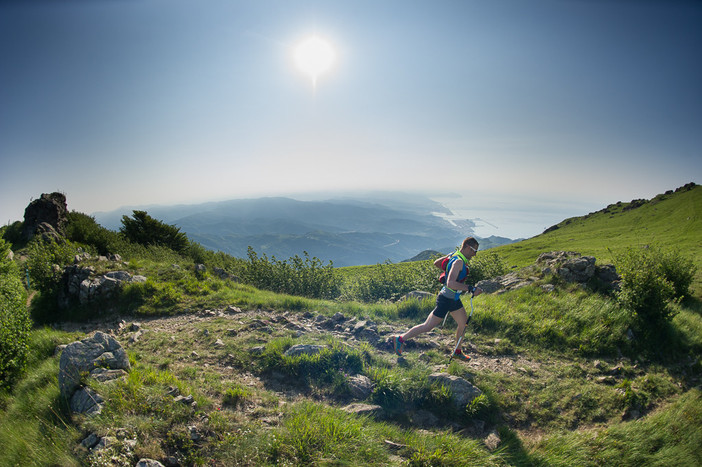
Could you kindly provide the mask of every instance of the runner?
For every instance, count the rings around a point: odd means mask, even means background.
[[[396,355],[401,355],[404,343],[416,336],[430,331],[441,323],[449,312],[457,324],[455,349],[452,356],[464,361],[470,361],[470,356],[464,354],[459,346],[468,318],[461,299],[461,294],[468,292],[476,296],[482,293],[481,289],[465,283],[468,273],[467,262],[477,254],[479,245],[475,237],[467,237],[463,242],[461,248],[454,253],[438,259],[433,264],[440,268],[443,261],[448,258],[446,282],[437,296],[435,307],[423,323],[415,326],[403,334],[393,337],[393,344]]]

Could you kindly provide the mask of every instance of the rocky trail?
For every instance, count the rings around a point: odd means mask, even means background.
[[[343,405],[355,401],[316,392],[302,386],[280,375],[258,375],[237,367],[234,356],[223,352],[225,346],[234,342],[248,347],[245,351],[254,352],[261,351],[272,336],[285,332],[310,341],[321,340],[331,336],[353,347],[359,346],[361,341],[367,341],[391,364],[408,364],[408,359],[430,362],[427,352],[434,350],[447,355],[454,341],[453,331],[449,326],[443,333],[436,330],[408,344],[403,356],[396,356],[391,349],[391,337],[397,330],[386,324],[346,317],[340,314],[330,317],[309,312],[280,312],[268,310],[242,310],[233,306],[218,310],[206,310],[193,314],[128,321],[118,318],[78,323],[62,323],[55,326],[67,332],[79,331],[88,334],[101,331],[115,336],[128,352],[148,352],[154,345],[173,344],[158,351],[172,361],[171,370],[188,367],[200,367],[219,374],[221,378],[254,389],[265,389],[272,392],[285,404],[305,398],[321,400],[332,405]],[[512,353],[499,354],[500,338],[474,345],[468,330],[464,348],[471,356],[471,361],[459,364],[468,366],[468,374],[491,373],[535,379],[547,377],[573,362],[552,357],[542,360]],[[583,368],[589,379],[601,377],[603,363]],[[428,420],[416,417],[420,426],[442,426],[442,421],[433,417]],[[471,430],[471,435],[484,437],[490,434],[489,427],[481,426]],[[250,401],[240,409],[249,414],[256,413],[255,403]],[[433,373],[446,373],[447,363],[429,367]],[[264,423],[274,423],[269,416]],[[185,347],[178,342],[189,342]],[[357,409],[363,414],[364,406]],[[215,399],[221,395],[212,394]],[[510,422],[509,415],[505,421]]]
[[[127,348],[136,341],[148,338],[148,333],[164,333],[175,337],[182,333],[191,332],[201,324],[223,319],[228,320],[232,323],[222,337],[236,335],[240,337],[248,332],[258,331],[271,332],[273,328],[284,328],[296,332],[297,338],[306,335],[329,335],[353,345],[361,340],[369,340],[378,350],[387,351],[389,357],[402,364],[404,357],[396,357],[392,350],[391,337],[397,330],[388,325],[378,325],[370,321],[341,316],[327,317],[310,313],[281,312],[257,310],[243,311],[235,307],[230,307],[220,310],[204,310],[199,313],[125,321],[120,318],[105,320],[93,320],[79,323],[65,322],[56,324],[55,328],[68,332],[82,332],[88,334],[99,331],[115,335],[119,339],[124,340]],[[472,369],[499,372],[512,375],[517,373],[530,374],[542,368],[543,362],[514,354],[497,354],[493,351],[485,352],[471,342],[470,330],[467,330],[464,349],[471,356],[471,360],[465,364]],[[408,344],[405,354],[418,352],[422,360],[422,353],[429,349],[445,348],[447,357],[449,349],[455,342],[451,327],[450,334],[442,335],[435,330]],[[445,369],[447,365],[436,365],[436,371]],[[495,338],[494,345],[499,345],[501,340]]]

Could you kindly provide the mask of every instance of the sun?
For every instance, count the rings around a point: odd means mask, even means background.
[[[335,51],[327,41],[315,35],[305,39],[298,44],[295,49],[295,63],[300,70],[311,77],[313,86],[316,87],[317,80],[320,75],[326,72],[333,66],[336,56]]]

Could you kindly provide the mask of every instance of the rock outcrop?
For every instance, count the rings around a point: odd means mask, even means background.
[[[59,365],[58,381],[61,397],[69,401],[71,410],[76,413],[94,414],[101,412],[103,398],[85,385],[84,377],[92,377],[103,382],[109,381],[125,376],[130,369],[130,364],[126,352],[118,341],[112,336],[98,331],[91,337],[71,343],[64,348],[61,354]]]
[[[533,266],[498,277],[478,282],[477,286],[487,293],[502,293],[530,285],[550,275],[555,276],[568,283],[588,284],[593,278],[598,280],[600,287],[604,290],[614,290],[618,288],[619,277],[613,265],[597,266],[595,256],[582,256],[578,252],[554,251],[540,254]],[[545,284],[543,290],[553,290],[553,285]]]
[[[114,295],[116,291],[126,284],[136,282],[146,282],[146,277],[139,275],[133,275],[129,272],[120,270],[116,271],[111,271],[104,274],[97,274],[95,268],[91,266],[85,266],[78,264],[66,266],[64,269],[61,281],[62,285],[59,295],[59,306],[65,308],[69,306],[72,301],[76,301],[82,305],[108,298]]]
[[[65,233],[68,212],[65,195],[55,192],[50,194],[42,194],[40,198],[32,201],[25,210],[24,218],[23,237],[28,241],[36,235],[40,235],[48,240],[60,241]]]

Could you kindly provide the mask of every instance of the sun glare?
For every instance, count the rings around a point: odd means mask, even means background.
[[[316,87],[318,76],[332,68],[335,58],[335,52],[328,42],[316,36],[312,36],[299,43],[295,49],[295,61],[298,68],[303,72],[311,77],[313,86]]]

